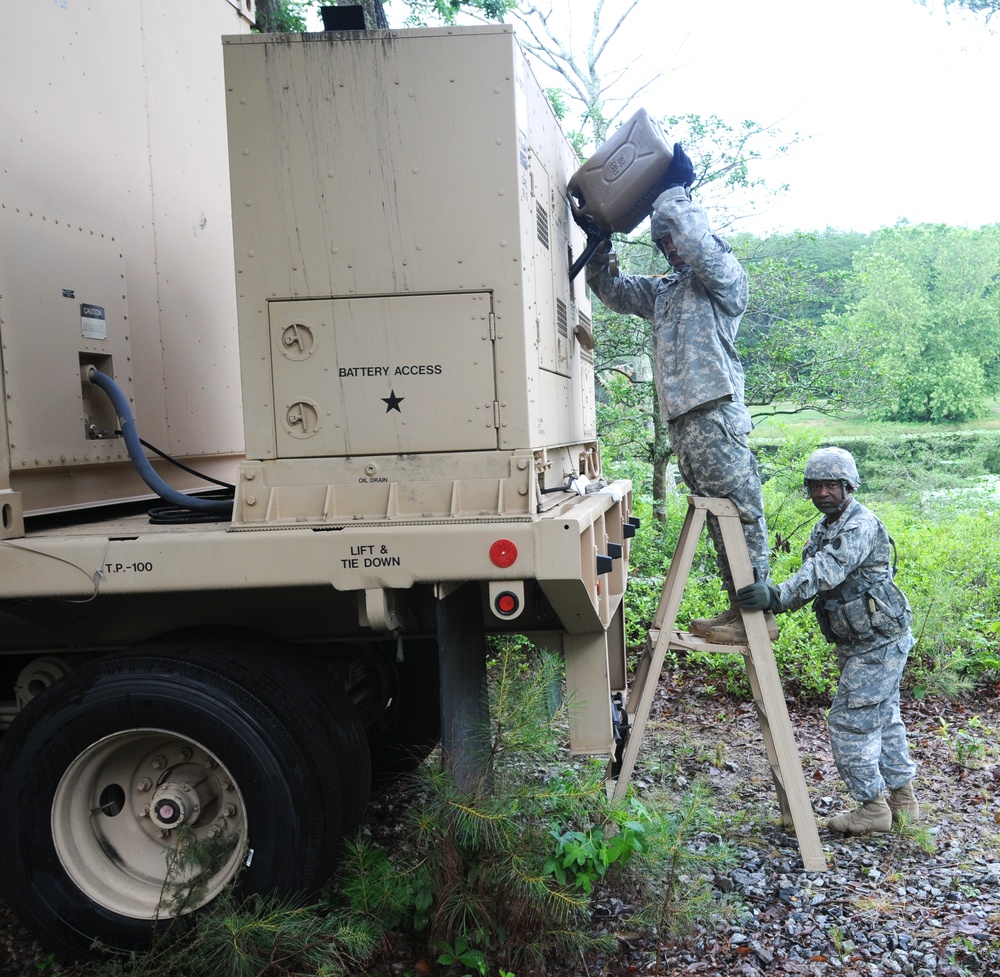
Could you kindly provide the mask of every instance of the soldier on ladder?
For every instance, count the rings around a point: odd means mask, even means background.
[[[747,439],[753,425],[744,402],[744,373],[733,345],[749,296],[747,275],[728,244],[713,233],[704,210],[692,201],[688,190],[695,178],[693,164],[677,142],[651,216],[651,235],[673,270],[665,276],[618,275],[612,271],[606,242],[587,264],[587,283],[610,310],[639,316],[653,322],[654,373],[661,414],[668,421],[670,441],[682,478],[692,495],[728,499],[737,507],[757,581],[769,583],[769,550],[759,473]],[[743,645],[748,638],[735,597],[735,585],[716,515],[710,512],[707,522],[722,580],[730,599],[730,607],[717,617],[690,621],[690,632],[713,643]],[[770,640],[778,636],[773,614],[766,614]]]

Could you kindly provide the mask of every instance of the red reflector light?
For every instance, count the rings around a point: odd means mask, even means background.
[[[505,539],[498,539],[491,545],[489,553],[491,562],[496,566],[502,568],[510,567],[517,560],[517,550],[515,545],[512,541]]]
[[[513,592],[505,591],[497,595],[494,604],[497,613],[504,615],[510,615],[516,612],[519,607],[519,601],[517,596]]]

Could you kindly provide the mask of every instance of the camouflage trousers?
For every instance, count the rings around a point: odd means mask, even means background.
[[[862,802],[881,796],[885,790],[902,787],[916,776],[916,766],[910,759],[906,737],[906,730],[900,714],[900,680],[913,640],[909,630],[889,645],[848,655],[849,649],[837,647],[841,671],[837,693],[828,714],[829,734],[833,756],[839,773],[853,798]]]
[[[757,572],[758,582],[768,583],[770,579],[769,549],[760,478],[756,460],[749,448],[747,437],[753,425],[744,404],[728,402],[707,410],[690,412],[670,422],[669,439],[681,476],[690,494],[702,497],[727,499],[735,505],[739,513],[751,563]],[[718,567],[725,588],[732,595],[735,589],[717,517],[708,514],[707,527],[715,548]]]

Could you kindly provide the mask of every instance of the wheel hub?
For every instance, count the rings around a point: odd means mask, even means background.
[[[200,905],[215,897],[237,873],[243,861],[247,828],[244,799],[233,777],[212,753],[193,740],[162,729],[130,729],[90,744],[69,766],[56,789],[52,810],[52,838],[59,858],[69,876],[87,897],[110,911],[135,918],[173,916],[172,901],[176,892],[182,896],[197,882]],[[176,851],[193,843],[222,845],[210,859],[211,869],[194,864],[180,870]],[[181,899],[175,901],[182,912],[196,907]]]
[[[202,807],[198,793],[192,786],[186,783],[168,782],[159,787],[153,795],[150,807],[150,817],[153,823],[163,830],[171,830],[186,824],[193,826],[197,823]]]

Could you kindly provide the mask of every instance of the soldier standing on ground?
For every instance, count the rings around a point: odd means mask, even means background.
[[[828,714],[830,742],[837,768],[852,797],[862,804],[857,810],[831,818],[829,829],[852,835],[889,831],[902,814],[916,819],[920,809],[911,784],[917,768],[910,758],[900,707],[900,679],[914,641],[910,627],[911,609],[905,596],[893,582],[892,543],[883,522],[852,496],[860,481],[854,457],[842,448],[830,447],[815,450],[805,466],[804,483],[813,503],[824,515],[811,532],[804,549],[802,566],[791,578],[776,586],[759,583],[740,588],[736,596],[743,609],[778,613],[795,610],[811,600],[824,637],[834,644],[841,673],[837,692]]]
[[[753,425],[744,402],[744,374],[733,343],[749,297],[747,275],[727,243],[713,233],[704,210],[691,201],[689,189],[694,180],[694,167],[678,142],[651,215],[651,236],[673,270],[664,276],[619,275],[611,270],[607,243],[587,264],[587,282],[605,305],[613,311],[637,315],[652,322],[654,377],[661,414],[668,422],[669,439],[683,482],[695,496],[729,499],[738,509],[756,579],[766,584],[770,578],[768,543],[759,472],[747,439]],[[708,524],[722,581],[731,601],[728,610],[716,617],[689,622],[690,632],[715,643],[744,644],[747,638],[717,518],[709,513]],[[771,640],[778,635],[773,615],[766,616]]]

